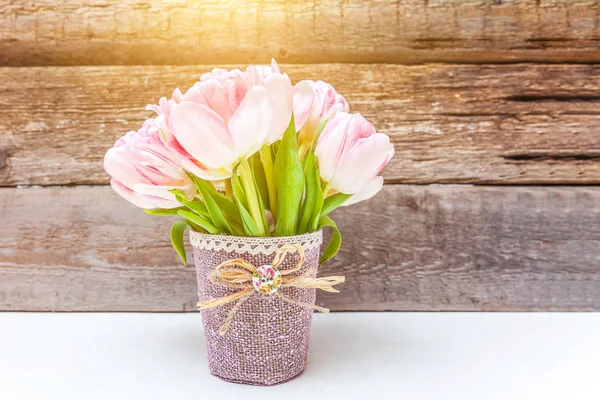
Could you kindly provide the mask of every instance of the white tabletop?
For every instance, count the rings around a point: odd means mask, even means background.
[[[209,374],[206,360],[200,314],[125,314],[94,313],[86,314],[0,313],[0,400],[39,399],[115,400],[156,399],[292,399],[475,399],[479,400],[514,399],[600,399],[600,314],[522,313],[338,313],[327,315],[316,314],[314,319],[309,364],[305,372],[290,382],[272,387],[256,387],[223,382]]]

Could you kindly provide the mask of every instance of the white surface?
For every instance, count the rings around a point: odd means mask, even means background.
[[[600,399],[600,314],[484,313],[338,313],[314,316],[309,364],[304,373],[290,382],[272,387],[256,387],[226,383],[209,374],[206,360],[200,314],[66,314],[0,313],[0,399],[150,400],[209,399],[333,399],[474,399],[481,400],[504,399]]]

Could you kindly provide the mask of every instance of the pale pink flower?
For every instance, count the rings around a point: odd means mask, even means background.
[[[301,154],[309,146],[313,139],[317,126],[323,121],[330,117],[337,112],[349,112],[349,106],[344,97],[337,93],[331,84],[321,81],[304,80],[297,83],[294,87],[294,98],[293,107],[296,129],[299,133],[298,141]]]
[[[112,148],[107,151],[104,160],[104,168],[111,177],[111,185],[116,192],[136,206],[147,209],[164,208],[173,208],[182,206],[168,190],[173,189],[180,189],[192,198],[195,194],[195,188],[191,180],[180,166],[175,156],[163,143],[160,136],[160,127],[153,118],[145,121],[142,127],[137,131],[131,131],[119,139]]]
[[[160,129],[160,135],[161,139],[167,148],[173,152],[181,165],[184,169],[204,179],[213,180],[221,180],[229,177],[231,172],[221,169],[214,169],[203,164],[184,149],[177,139],[172,133],[169,122],[170,120],[171,112],[175,106],[183,101],[183,95],[179,89],[175,89],[170,100],[165,97],[161,98],[158,105],[147,105],[146,110],[155,111],[158,115],[155,120]]]
[[[321,177],[335,191],[347,194],[357,194],[354,203],[374,196],[381,188],[384,180],[378,175],[394,154],[394,148],[387,135],[376,132],[372,124],[359,114],[350,114],[343,112],[338,112],[327,124],[320,136],[315,151],[319,164]]]
[[[291,119],[293,94],[291,82],[287,75],[281,73],[274,60],[271,68],[250,66],[245,71],[216,69],[210,73],[202,75],[201,79],[182,96],[178,93],[159,110],[165,117],[166,138],[169,146],[181,157],[196,161],[198,168],[182,162],[184,168],[204,179],[216,180],[228,177],[236,164],[241,160],[257,152],[262,146],[270,144],[281,138]]]
[[[380,176],[376,176],[372,181],[368,183],[365,187],[351,196],[342,206],[349,206],[365,200],[367,200],[375,196],[382,188],[384,183],[384,179]]]

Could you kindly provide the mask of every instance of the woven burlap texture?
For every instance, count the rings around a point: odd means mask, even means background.
[[[301,373],[305,368],[308,354],[310,329],[313,310],[286,302],[280,296],[269,296],[256,292],[240,306],[226,334],[219,334],[219,329],[226,319],[234,303],[201,311],[205,335],[209,368],[212,374],[227,381],[257,385],[272,385],[289,380]],[[240,258],[255,266],[269,265],[282,245],[298,244],[304,249],[306,259],[298,275],[318,266],[322,233],[319,231],[309,234],[286,237],[259,238],[253,237],[237,237],[221,235],[207,235],[191,231],[190,237],[193,248],[197,276],[199,301],[203,301],[232,294],[237,290],[212,284],[207,277],[216,266],[228,260]],[[282,294],[300,302],[315,304],[316,290],[290,287],[281,287]],[[280,270],[293,269],[299,261],[299,254],[289,253],[281,265]]]

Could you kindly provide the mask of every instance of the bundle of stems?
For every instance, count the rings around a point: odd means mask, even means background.
[[[197,189],[195,197],[189,199],[183,191],[175,189],[171,190],[181,207],[177,208],[145,210],[148,214],[183,217],[171,226],[171,242],[185,264],[186,258],[183,238],[186,227],[201,233],[260,237],[297,235],[316,231],[329,226],[333,231],[332,237],[320,261],[324,262],[336,255],[341,245],[341,235],[335,223],[328,214],[348,200],[352,195],[341,193],[332,193],[328,184],[321,180],[317,158],[314,153],[316,142],[327,121],[323,121],[317,128],[311,144],[306,149],[299,149],[293,117],[281,140],[264,147],[248,158],[241,159],[232,172],[231,178],[216,182],[204,180],[188,172]]]

